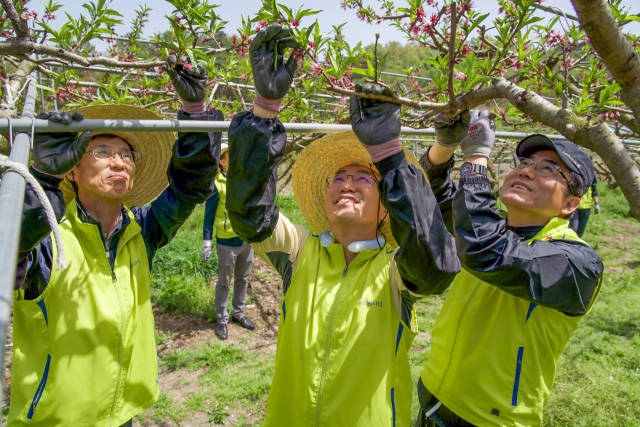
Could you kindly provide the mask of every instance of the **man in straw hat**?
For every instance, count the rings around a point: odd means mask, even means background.
[[[229,128],[230,154],[227,207],[234,230],[244,241],[251,242],[257,254],[282,275],[285,297],[281,307],[275,370],[263,426],[406,426],[410,421],[412,388],[408,352],[416,332],[415,301],[427,295],[440,292],[448,287],[460,268],[452,237],[445,228],[432,191],[415,158],[399,144],[400,106],[380,101],[351,99],[351,118],[354,132],[331,135],[313,142],[300,153],[293,170],[293,187],[298,206],[314,232],[292,223],[278,211],[275,201],[277,169],[285,151],[287,135],[283,125],[276,117],[281,100],[289,89],[297,65],[293,54],[286,65],[279,49],[274,71],[274,48],[296,46],[288,36],[290,32],[276,25],[260,30],[251,44],[250,53],[257,93],[254,110],[236,115]],[[363,91],[381,93],[383,88],[369,85]]]
[[[131,418],[154,404],[158,400],[157,360],[150,292],[152,261],[157,250],[169,242],[197,205],[204,202],[210,194],[218,166],[220,133],[179,133],[174,145],[170,134],[158,132],[115,132],[102,134],[86,131],[79,136],[75,133],[35,134],[31,171],[45,189],[60,222],[63,248],[56,247],[50,233],[42,206],[31,188],[26,191],[14,305],[14,348],[11,378],[11,402],[8,425],[118,426],[131,424]],[[202,67],[186,69],[169,57],[167,71],[178,94],[183,100],[183,111],[178,111],[178,118],[184,120],[223,120],[219,111],[203,111],[207,77]],[[73,113],[42,113],[39,117],[66,124],[84,118],[123,119],[161,119],[157,115],[138,107],[119,105],[84,107]],[[63,249],[68,268],[62,270],[56,267],[57,255]]]
[[[255,330],[255,324],[244,315],[246,294],[248,286],[248,279],[252,270],[254,254],[252,247],[247,243],[241,240],[234,231],[228,218],[226,207],[226,192],[227,183],[226,176],[228,169],[228,144],[222,142],[218,175],[216,178],[214,191],[205,204],[205,211],[203,225],[203,239],[204,245],[203,260],[208,263],[212,252],[212,238],[215,230],[216,237],[218,261],[218,278],[215,290],[215,306],[217,323],[215,333],[220,340],[228,340],[227,324],[229,319],[227,308],[230,284],[232,276],[234,277],[233,308],[232,320],[248,330]]]
[[[552,389],[557,361],[579,321],[591,308],[601,284],[603,266],[598,254],[569,228],[568,219],[580,203],[580,198],[593,180],[594,170],[589,156],[572,142],[552,140],[543,135],[531,135],[518,143],[512,171],[506,176],[499,196],[508,210],[508,215],[498,210],[487,174],[488,159],[495,141],[495,127],[489,111],[467,111],[452,120],[440,115],[435,118],[437,141],[420,160],[426,170],[448,227],[453,230],[463,270],[456,278],[433,328],[430,352],[418,384],[418,395],[422,410],[416,426],[541,426],[543,409]],[[458,185],[452,181],[453,152],[460,144],[464,158]]]

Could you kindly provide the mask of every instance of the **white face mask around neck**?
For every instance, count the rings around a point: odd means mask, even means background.
[[[357,253],[361,252],[365,250],[377,250],[383,248],[386,243],[384,236],[378,234],[377,239],[374,239],[365,241],[361,241],[353,242],[348,245],[348,250],[353,253]],[[329,231],[324,231],[320,236],[321,246],[328,248],[333,244],[335,240]]]

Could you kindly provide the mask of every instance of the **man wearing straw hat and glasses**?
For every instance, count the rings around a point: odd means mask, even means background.
[[[276,117],[282,99],[289,89],[296,67],[294,55],[284,64],[281,49],[296,46],[286,30],[275,24],[260,31],[252,42],[250,53],[257,95],[253,111],[234,116],[229,133],[230,143],[227,208],[234,230],[244,241],[251,242],[257,254],[276,269],[282,277],[285,297],[281,307],[275,370],[263,426],[405,426],[409,423],[412,391],[408,352],[416,332],[415,301],[427,295],[440,292],[448,286],[460,268],[452,237],[445,228],[433,194],[415,158],[399,144],[400,105],[370,100],[351,98],[351,116],[354,132],[331,135],[312,143],[300,153],[293,170],[294,193],[302,213],[314,232],[292,223],[280,213],[274,203],[278,165],[284,154],[287,136],[283,125]],[[360,91],[382,93],[383,87],[367,85]],[[278,49],[276,68],[274,72],[274,49]]]
[[[210,196],[219,161],[220,133],[179,133],[174,145],[170,133],[152,132],[113,132],[108,134],[86,131],[79,136],[75,133],[35,134],[31,171],[45,189],[58,217],[67,267],[63,270],[56,268],[56,258],[60,250],[52,240],[42,206],[30,187],[26,192],[14,305],[14,348],[11,381],[11,401],[8,425],[130,426],[132,417],[154,404],[158,400],[157,360],[150,292],[152,261],[157,250],[169,242],[197,205]],[[205,111],[206,74],[202,66],[187,69],[170,57],[165,68],[184,105],[177,118],[184,120],[223,120],[219,111]],[[84,118],[117,119],[161,119],[157,115],[138,107],[119,105],[83,107],[74,113],[42,113],[38,117],[68,124]]]

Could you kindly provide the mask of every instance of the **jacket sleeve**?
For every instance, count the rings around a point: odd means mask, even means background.
[[[51,232],[43,206],[40,202],[35,191],[27,184],[25,191],[25,197],[23,205],[23,214],[18,255],[18,268],[16,277],[15,290],[20,287],[26,277],[37,273],[37,265],[39,264],[40,252],[35,250],[42,240],[48,238]],[[42,173],[31,167],[30,172],[40,184],[52,205],[57,221],[60,222],[66,212],[66,208],[61,190],[58,188],[63,179]],[[50,271],[52,264],[50,258],[42,259],[43,266]]]
[[[378,185],[382,203],[389,212],[391,231],[399,246],[395,256],[395,262],[406,288],[415,300],[428,295],[441,293],[450,285],[461,268],[456,252],[454,240],[445,227],[436,199],[421,169],[408,163],[403,151],[376,163],[376,166],[382,177]]]
[[[214,225],[215,217],[220,198],[219,193],[216,186],[214,184],[213,192],[207,200],[205,204],[205,209],[203,225],[203,241],[211,241],[213,237],[214,233]]]
[[[218,168],[220,150],[221,132],[180,132],[172,150],[172,155],[167,172],[169,185],[151,205],[140,208],[131,208],[136,220],[142,228],[142,235],[146,245],[150,265],[157,250],[168,243],[192,213],[197,204],[205,202],[211,194]],[[218,121],[223,119],[222,113],[217,110],[209,110],[202,114],[192,115],[179,111],[177,119],[186,120]]]
[[[452,203],[453,197],[458,189],[458,185],[451,179],[450,175],[455,162],[454,156],[447,162],[440,165],[433,165],[429,162],[428,157],[429,149],[427,152],[421,157],[419,161],[424,170],[426,171],[430,186],[438,203],[443,220],[448,231],[453,235]]]
[[[275,203],[277,176],[277,169],[286,149],[286,130],[278,118],[265,119],[254,116],[252,112],[243,112],[236,115],[231,122],[229,132],[229,166],[227,176],[227,190],[226,207],[234,232],[244,241],[250,243],[261,242],[272,235],[278,222],[279,210]]]
[[[506,220],[493,209],[496,199],[487,178],[483,176],[461,177],[461,189],[454,195],[453,208],[456,245],[463,268],[476,277],[510,294],[530,302],[574,316],[586,314],[599,287],[603,270],[602,261],[595,250],[582,243],[571,240],[536,240],[530,244],[522,239],[515,233],[507,229]]]
[[[311,233],[307,229],[300,225],[292,224],[284,215],[280,214],[272,235],[266,239],[258,243],[251,244],[256,254],[275,269],[281,275],[283,282],[283,291],[285,296],[291,282],[294,270],[304,245]]]
[[[592,197],[596,197],[598,196],[597,185],[597,178],[595,175],[594,178],[593,182],[591,186],[592,190]]]

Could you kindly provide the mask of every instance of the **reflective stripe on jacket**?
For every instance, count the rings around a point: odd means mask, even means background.
[[[483,426],[538,426],[542,424],[543,407],[550,394],[555,377],[556,363],[582,316],[571,316],[554,309],[541,306],[510,294],[477,278],[464,269],[456,278],[433,328],[430,353],[420,377],[426,388],[457,415],[476,425]],[[527,242],[561,240],[577,241],[587,246],[568,226],[568,221],[553,217],[546,226]],[[568,273],[551,269],[540,274],[547,274],[551,280],[555,275]],[[599,284],[589,302],[588,309],[594,303],[599,288]]]
[[[25,337],[15,341],[12,369],[11,402],[8,425],[62,425],[119,426],[155,403],[159,394],[157,382],[157,360],[150,292],[151,278],[147,253],[140,226],[127,208],[130,222],[120,238],[112,273],[98,227],[79,220],[76,202],[70,202],[60,226],[68,268],[64,270],[55,269],[56,248],[54,243],[54,265],[48,285],[40,297],[34,300],[25,300],[22,288],[14,292],[14,337]]]
[[[394,250],[387,246],[380,250],[362,252],[346,267],[342,245],[334,243],[329,249],[320,245],[320,239],[301,226],[292,224],[281,213],[272,237],[262,242],[252,244],[257,254],[279,271],[283,277],[285,292],[278,331],[275,374],[269,395],[263,426],[316,426],[347,427],[406,426],[410,423],[412,388],[410,367],[407,353],[415,336],[415,312],[411,317],[410,326],[401,319],[403,285],[393,258]]]

